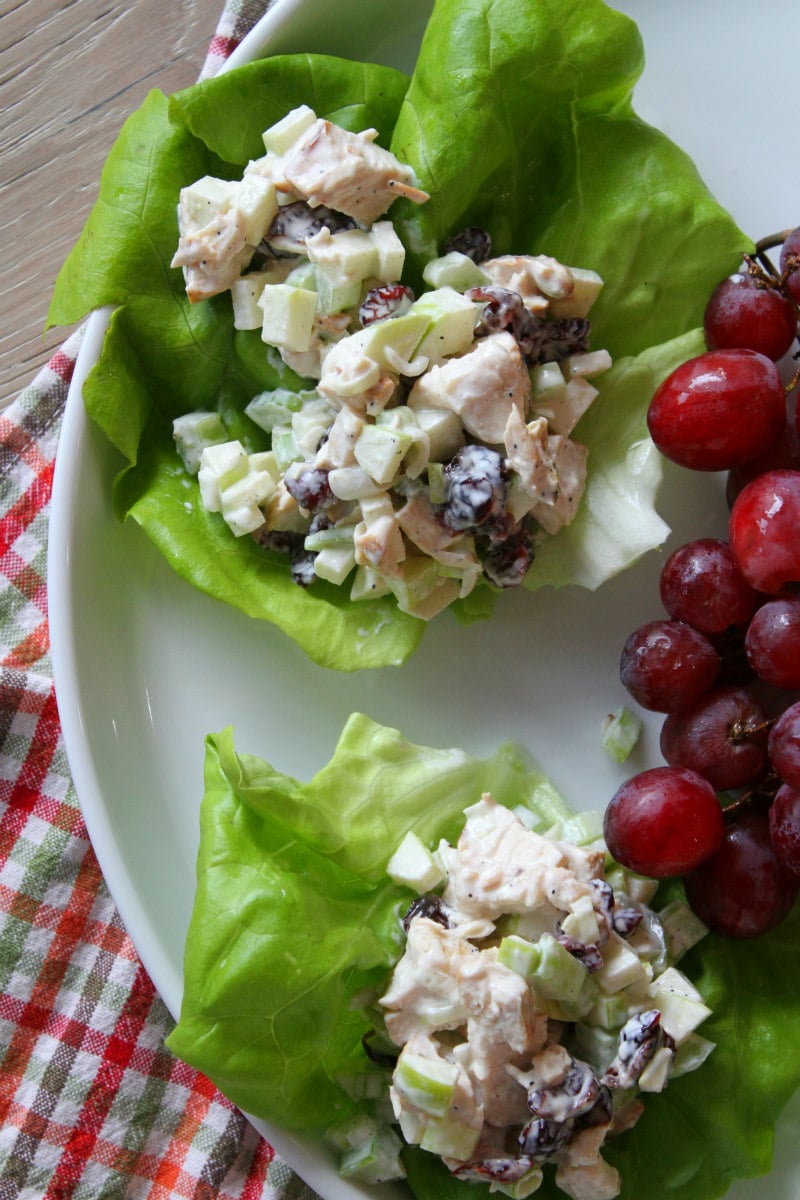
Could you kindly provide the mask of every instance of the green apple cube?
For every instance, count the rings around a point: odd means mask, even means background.
[[[450,409],[412,405],[418,425],[427,436],[429,444],[429,456],[432,461],[442,463],[449,462],[463,445],[465,441],[465,433],[463,424],[457,413]]]
[[[535,944],[536,953],[529,976],[530,982],[537,994],[544,999],[555,1000],[561,1002],[571,1002],[576,1000],[580,994],[586,977],[586,969],[579,960],[572,955],[550,933],[544,933]]]
[[[708,929],[692,911],[684,901],[677,899],[665,907],[659,914],[665,935],[670,958],[676,963],[690,949],[706,936]]]
[[[417,354],[427,357],[430,364],[439,364],[450,356],[466,352],[472,345],[477,318],[482,305],[469,300],[450,287],[444,287],[424,294],[415,301],[407,315],[415,314],[425,317],[428,322],[428,330],[417,348]]]
[[[677,1048],[671,1074],[673,1078],[697,1069],[706,1060],[716,1047],[715,1043],[694,1032],[688,1034]]]
[[[326,228],[306,240],[306,247],[309,260],[316,265],[318,282],[323,276],[331,287],[345,288],[375,276],[378,260],[378,252],[368,231],[356,228],[343,230],[332,234]]]
[[[630,1015],[630,1007],[628,999],[621,994],[611,995],[601,992],[598,996],[595,1003],[586,1015],[587,1022],[592,1025],[597,1025],[607,1030],[618,1029],[627,1021]]]
[[[389,594],[391,589],[383,576],[378,573],[375,569],[365,564],[357,567],[350,593],[350,599],[356,601],[380,598]]]
[[[284,282],[291,286],[298,287],[306,290],[317,291],[317,270],[315,265],[307,261],[303,261],[286,274]]]
[[[647,974],[645,967],[635,952],[628,947],[624,940],[616,934],[612,933],[602,948],[603,966],[595,975],[604,991],[610,994],[614,994],[646,980]]]
[[[374,276],[378,281],[387,283],[399,281],[402,275],[405,259],[405,249],[393,226],[392,221],[377,221],[369,232],[376,252],[376,261]]]
[[[254,470],[250,464],[245,476],[221,491],[221,514],[236,537],[253,531],[264,524],[265,519],[260,507],[275,491],[277,485],[268,470]]]
[[[576,899],[571,906],[571,910],[562,921],[562,931],[568,936],[586,945],[595,944],[600,940],[600,929],[596,913],[590,896],[585,895]]]
[[[393,1078],[393,1085],[413,1106],[429,1116],[444,1117],[449,1112],[459,1072],[458,1066],[440,1059],[434,1059],[410,1052],[403,1052],[398,1059]]]
[[[640,1091],[653,1093],[663,1091],[670,1077],[675,1055],[675,1051],[663,1045],[656,1052],[647,1064],[638,1079],[638,1084]]]
[[[301,105],[291,111],[283,118],[265,130],[262,135],[263,143],[266,151],[280,155],[289,150],[317,119],[315,112],[308,105]]]
[[[327,433],[335,418],[335,412],[327,400],[312,393],[312,398],[305,402],[302,407],[291,415],[291,425],[299,449],[305,458],[312,458],[316,452],[323,437]]]
[[[428,318],[423,314],[414,313],[413,306],[405,314],[385,320],[374,322],[354,336],[364,335],[361,343],[366,354],[385,368],[396,369],[396,364],[387,355],[387,351],[403,362],[410,362],[416,355],[418,346],[429,325]]]
[[[458,251],[452,251],[445,255],[429,261],[423,270],[423,279],[431,288],[436,289],[446,286],[451,287],[460,293],[474,287],[483,286],[491,283],[491,277],[477,265],[469,256]]]
[[[202,450],[198,475],[202,503],[208,511],[219,512],[222,506],[222,492],[247,474],[248,468],[248,456],[238,439],[206,447]]]
[[[711,1013],[711,1009],[703,1003],[678,993],[657,989],[653,997],[653,1006],[661,1011],[661,1023],[663,1028],[674,1040],[678,1045],[704,1021]]]
[[[603,280],[597,273],[591,270],[582,268],[570,268],[573,279],[573,289],[570,295],[561,299],[551,299],[550,304],[550,312],[552,316],[557,318],[570,317],[586,317],[603,286]]]
[[[376,483],[387,485],[392,481],[400,467],[406,452],[411,445],[411,438],[406,434],[383,428],[376,425],[365,425],[355,444],[354,451],[357,462]]]
[[[226,180],[206,175],[180,190],[180,211],[183,218],[196,229],[202,228],[220,214],[227,212],[234,202],[239,185],[237,181]]]
[[[421,894],[436,887],[444,878],[444,872],[432,853],[413,831],[409,831],[402,840],[387,864],[386,871],[390,878],[395,882],[413,889]]]
[[[480,1133],[479,1129],[450,1120],[433,1118],[426,1122],[420,1145],[423,1150],[441,1156],[466,1161],[473,1153]]]
[[[245,219],[245,240],[249,246],[258,246],[272,222],[278,210],[277,192],[272,181],[258,174],[252,173],[243,176],[238,186],[235,198],[235,206]]]
[[[353,546],[325,547],[316,553],[313,564],[315,574],[320,578],[337,585],[341,585],[356,565]]]
[[[322,314],[329,315],[344,312],[356,307],[360,304],[363,288],[363,280],[358,280],[344,285],[331,283],[328,277],[322,272],[318,272],[316,276],[316,287],[319,300],[319,307]]]
[[[309,350],[317,305],[317,294],[313,291],[295,287],[284,283],[265,286],[259,301],[263,315],[261,336],[263,341],[270,345],[296,352]]]
[[[243,276],[233,282],[230,290],[232,300],[234,328],[238,330],[247,330],[261,328],[263,321],[263,311],[259,303],[260,298],[266,285],[258,272],[251,275]]]
[[[434,590],[440,582],[436,562],[426,556],[409,558],[402,564],[402,573],[400,577],[392,577],[387,580],[390,589],[394,594],[401,611],[412,613]]]
[[[195,412],[182,415],[173,421],[173,436],[179,454],[187,471],[191,474],[198,474],[201,457],[203,450],[213,445],[221,444],[227,440],[227,434],[219,414],[215,412]]]
[[[604,749],[616,762],[621,763],[625,762],[638,741],[642,730],[642,719],[623,705],[614,714],[610,714],[603,723],[601,743]]]
[[[244,410],[245,414],[257,425],[267,433],[272,433],[275,427],[289,424],[294,413],[300,411],[304,405],[318,399],[316,391],[309,390],[298,392],[294,392],[288,389],[279,388],[259,393],[249,401]]]
[[[385,490],[384,486],[375,482],[367,472],[360,466],[333,468],[329,473],[328,480],[331,490],[338,499],[346,501],[371,499],[384,494]]]

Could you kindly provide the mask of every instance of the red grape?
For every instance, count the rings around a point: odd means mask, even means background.
[[[655,444],[665,456],[688,468],[713,471],[730,469],[762,454],[779,435],[786,422],[786,401],[784,388],[775,364],[764,355],[745,349],[726,349],[708,352],[682,364],[664,380],[651,400],[647,416],[649,430]]]
[[[726,486],[726,496],[728,507],[732,508],[737,496],[749,482],[758,476],[772,470],[787,468],[800,471],[800,433],[794,420],[787,422],[777,440],[758,458],[731,470],[728,475]]]
[[[783,782],[800,790],[800,702],[796,702],[784,711],[775,722],[769,734],[768,745],[769,759],[773,769]]]
[[[746,624],[760,602],[760,597],[743,579],[736,566],[728,544],[720,539],[704,538],[690,542],[674,551],[666,561],[660,576],[660,592],[662,603],[672,618],[686,623],[706,634],[720,633],[731,627]]]
[[[776,794],[769,813],[769,826],[773,848],[781,861],[795,876],[800,876],[800,790],[784,784]]]
[[[620,658],[620,680],[634,698],[643,708],[659,712],[673,712],[693,705],[714,683],[720,668],[720,657],[705,636],[685,623],[674,621],[653,621],[638,628],[626,640]]]
[[[604,816],[604,835],[608,849],[614,859],[629,870],[654,878],[664,878],[684,873],[705,860],[720,845],[723,833],[722,811],[712,786],[694,772],[681,768],[657,767],[642,772],[625,781],[609,803]]]
[[[781,272],[785,275],[785,288],[795,301],[800,302],[800,226],[789,232],[783,243],[779,263]]]
[[[745,648],[749,662],[760,679],[776,687],[790,689],[800,687],[800,598],[777,598],[763,604],[749,624],[745,638]]]
[[[740,492],[731,511],[729,523],[729,541],[734,558],[741,574],[753,588],[769,594],[778,594],[786,587],[800,582],[800,471],[784,470],[769,471],[753,480]]]
[[[747,808],[726,818],[722,843],[714,854],[686,875],[684,882],[688,902],[698,917],[715,933],[736,938],[747,938],[763,934],[783,920],[791,908],[797,892],[797,882],[776,855],[771,842],[768,812],[755,808]]]
[[[791,304],[778,288],[747,273],[737,273],[719,282],[712,294],[705,311],[703,323],[706,343],[710,350],[726,348],[743,348],[758,352],[775,361],[780,360],[790,349],[797,332],[797,316]]]
[[[689,711],[668,715],[662,728],[660,744],[663,756],[669,765],[686,767],[697,772],[717,790],[741,787],[756,780],[764,771],[767,765],[768,717],[758,701],[746,689],[734,687],[714,688]]]

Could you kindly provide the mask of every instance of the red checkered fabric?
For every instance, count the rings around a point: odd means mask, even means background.
[[[45,572],[49,507],[54,462],[66,394],[80,343],[81,332],[74,334],[12,406],[0,415],[0,1199],[8,1200],[156,1200],[181,1197],[197,1200],[310,1200],[312,1194],[207,1079],[171,1055],[163,1045],[173,1023],[136,955],[104,882],[83,822],[66,760],[53,687],[49,650]],[[228,0],[202,72],[212,75],[272,1]]]

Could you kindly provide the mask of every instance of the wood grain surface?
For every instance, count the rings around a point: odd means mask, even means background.
[[[123,121],[153,86],[169,92],[192,83],[199,74],[223,7],[218,0],[0,0],[0,213],[4,249],[0,333],[0,407],[9,402],[35,375],[70,331],[57,329],[42,338],[53,281],[96,199],[101,165]]]

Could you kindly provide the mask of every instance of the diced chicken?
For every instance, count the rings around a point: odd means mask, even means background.
[[[484,261],[479,265],[490,277],[493,284],[517,293],[521,296],[526,307],[533,313],[542,314],[548,310],[550,297],[563,299],[571,295],[574,285],[571,270],[548,256],[507,255]]]
[[[328,432],[327,438],[320,447],[314,461],[314,466],[327,470],[356,465],[354,446],[364,426],[364,419],[347,406],[339,410]]]
[[[459,963],[459,980],[462,1002],[467,1012],[467,1039],[474,1059],[491,1066],[500,1066],[516,1056],[534,1053],[545,1044],[547,1033],[547,1019],[544,1013],[537,1011],[532,990],[522,976],[496,961],[493,951],[484,951]]]
[[[526,424],[518,409],[514,408],[509,415],[503,438],[508,463],[518,476],[520,484],[533,503],[554,504],[558,496],[559,479],[548,441],[548,426],[545,418],[540,417]]]
[[[207,299],[230,288],[252,256],[253,248],[246,245],[246,224],[244,216],[234,207],[218,215],[204,227],[181,230],[179,245],[169,265],[183,268],[187,295],[192,304]]]
[[[379,1001],[386,1010],[386,1030],[397,1045],[404,1045],[416,1030],[423,1029],[432,1032],[442,1029],[455,1029],[466,1022],[467,1012],[462,999],[459,982],[460,969],[465,959],[478,956],[479,951],[456,930],[448,929],[426,917],[418,917],[410,922],[405,952],[396,967],[389,989]]]
[[[491,444],[501,444],[511,411],[515,408],[524,417],[528,409],[530,398],[530,378],[520,349],[512,335],[504,331],[478,340],[470,351],[433,367],[416,381],[409,396],[408,405],[413,408],[437,408],[450,409],[459,415],[465,427],[474,437]]]
[[[467,820],[455,849],[439,846],[448,872],[448,880],[443,896],[446,903],[466,914],[494,919],[504,913],[518,913],[548,903],[563,911],[568,911],[580,896],[592,894],[589,884],[595,869],[587,854],[569,843],[556,841],[526,829],[512,812],[497,804],[487,794],[479,804],[467,810]]]
[[[558,476],[558,490],[554,504],[538,503],[531,510],[531,514],[549,534],[553,534],[573,520],[577,514],[586,483],[588,450],[583,445],[561,435],[549,437],[549,445]]]
[[[600,1149],[608,1127],[600,1125],[582,1130],[575,1134],[558,1157],[556,1183],[573,1200],[613,1200],[620,1193],[619,1172],[600,1156]]]
[[[421,204],[429,197],[415,185],[413,172],[393,155],[375,144],[377,131],[371,129],[354,134],[321,118],[313,124],[301,141],[284,156],[283,173],[287,184],[313,207],[323,205],[350,216],[364,224],[369,224],[386,211],[399,195]]]
[[[473,588],[481,572],[481,565],[477,558],[473,540],[461,534],[455,535],[448,532],[439,520],[425,493],[421,492],[411,496],[396,514],[398,523],[405,536],[422,552],[444,565],[463,572],[460,595],[464,596]]]
[[[296,500],[289,492],[283,480],[280,480],[265,509],[267,531],[275,532],[304,533],[308,528],[308,518],[301,510]]]
[[[386,578],[400,575],[400,566],[406,555],[405,544],[390,499],[385,493],[373,499],[361,500],[363,520],[356,525],[354,537],[356,564],[373,567]]]

